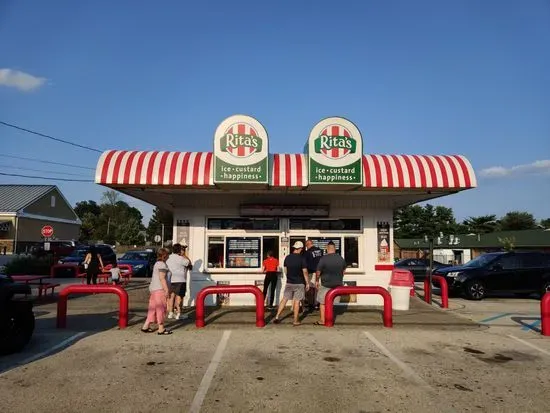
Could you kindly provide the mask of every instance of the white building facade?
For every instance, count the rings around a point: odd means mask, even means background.
[[[237,115],[225,119],[215,131],[214,152],[155,152],[111,150],[104,153],[99,160],[96,173],[96,182],[174,212],[174,242],[187,242],[194,266],[188,285],[188,304],[193,304],[198,290],[209,285],[224,284],[235,285],[240,284],[263,285],[262,262],[268,251],[272,251],[282,264],[294,241],[310,239],[322,250],[331,239],[348,265],[343,282],[350,285],[374,285],[387,287],[393,267],[393,210],[398,207],[476,187],[475,174],[468,160],[458,155],[372,155],[363,153],[363,141],[359,129],[347,119],[334,117],[324,119],[312,128],[304,154],[269,154],[269,143],[267,133],[259,121],[248,116]],[[210,305],[219,298],[227,305],[253,305],[253,296],[235,295],[227,297],[210,297]],[[347,298],[351,305],[380,305],[382,300],[377,296],[360,296]],[[278,290],[284,287],[285,279],[282,275]]]

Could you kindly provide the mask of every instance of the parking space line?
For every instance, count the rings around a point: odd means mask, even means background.
[[[225,330],[212,359],[197,390],[189,411],[191,413],[199,413],[203,403],[214,376],[217,368],[221,362],[222,356],[228,342],[231,332],[230,330]]]
[[[86,334],[86,332],[80,332],[68,338],[48,349],[40,353],[36,354],[21,361],[17,363],[10,369],[0,373],[0,377],[14,370],[19,367],[32,362],[48,355],[56,351],[57,350],[67,346],[74,341]]]
[[[520,338],[516,337],[512,335],[509,335],[507,336],[521,343],[538,351],[550,356],[550,351],[548,351],[538,347],[531,343]]]
[[[368,332],[364,332],[368,339],[385,355],[391,360],[406,374],[411,378],[418,384],[426,390],[432,391],[432,389],[427,382],[426,382],[416,373],[408,366],[403,362],[396,357],[390,350],[377,340],[372,334]]]
[[[479,321],[479,323],[488,323],[495,320],[511,315],[515,314],[513,313],[501,313],[496,315]]]
[[[540,332],[540,330],[537,330],[537,327],[541,324],[541,320],[539,319],[537,320],[536,320],[530,324],[525,325],[522,327],[522,331],[536,331]]]

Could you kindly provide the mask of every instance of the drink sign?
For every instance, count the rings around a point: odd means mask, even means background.
[[[390,262],[390,227],[388,222],[377,222],[377,244],[378,262]]]

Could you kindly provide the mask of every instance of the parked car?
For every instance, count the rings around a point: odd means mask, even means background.
[[[133,276],[140,277],[151,277],[153,267],[156,261],[156,255],[155,251],[151,250],[147,250],[145,251],[128,251],[118,260],[118,264],[124,264],[131,265],[132,267]]]
[[[397,261],[394,265],[395,268],[408,270],[413,274],[415,281],[423,281],[429,273],[430,259],[421,259],[413,258],[411,259],[404,259]],[[433,261],[433,269],[436,269],[446,267],[450,267],[450,264],[444,264],[437,261]]]
[[[445,277],[451,292],[464,294],[468,299],[481,300],[490,292],[510,292],[518,294],[529,294],[536,293],[543,294],[550,290],[550,254],[539,252],[495,252],[484,254],[461,266],[439,268],[433,273]]]
[[[91,246],[81,246],[74,250],[70,255],[59,260],[58,263],[62,264],[71,263],[76,265],[80,265],[84,262],[85,257]],[[103,244],[96,244],[95,247],[99,253],[105,266],[117,262],[116,255],[111,246]]]
[[[53,255],[55,261],[72,254],[76,249],[84,247],[78,241],[72,240],[51,240],[53,241],[48,241],[49,245],[49,250],[45,251],[45,242],[39,243],[32,247],[30,251],[32,255],[38,257],[42,257],[48,255]]]

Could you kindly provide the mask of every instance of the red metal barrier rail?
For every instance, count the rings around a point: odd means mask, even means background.
[[[550,292],[546,292],[541,299],[541,331],[543,336],[550,336]]]
[[[385,327],[393,327],[392,310],[392,299],[390,293],[382,287],[376,286],[340,286],[332,289],[326,294],[325,301],[325,327],[334,327],[334,301],[337,296],[353,294],[373,294],[382,296],[384,301],[383,316],[383,323]]]
[[[217,294],[251,293],[255,296],[256,308],[256,327],[265,327],[264,310],[264,300],[262,291],[258,287],[251,285],[233,285],[231,286],[211,286],[201,289],[198,294],[196,300],[196,327],[201,328],[205,326],[205,300],[208,295]]]
[[[119,328],[124,329],[128,324],[128,294],[122,287],[113,285],[69,285],[59,292],[57,311],[57,328],[66,328],[67,308],[67,303],[69,294],[84,294],[93,293],[97,294],[106,293],[112,293],[118,295],[119,299]]]
[[[448,290],[448,286],[447,282],[445,278],[441,276],[432,275],[432,280],[440,283],[441,294],[442,308],[448,308],[449,304],[448,297],[449,297]],[[428,297],[431,296],[430,291],[431,287],[430,283],[429,276],[427,276],[424,281],[424,300],[428,303]]]

